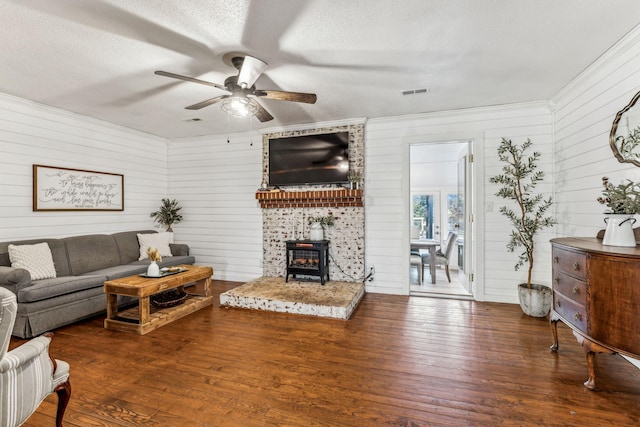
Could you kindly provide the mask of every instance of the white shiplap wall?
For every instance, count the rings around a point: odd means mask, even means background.
[[[228,144],[226,135],[176,139],[171,141],[169,149],[170,191],[182,204],[185,220],[179,227],[181,234],[189,244],[199,263],[214,267],[214,277],[221,280],[246,281],[262,276],[263,243],[262,238],[262,213],[254,196],[262,181],[262,136],[255,132],[230,135]]]
[[[559,236],[594,236],[598,230],[604,228],[603,217],[604,207],[595,201],[601,193],[601,177],[608,176],[615,185],[625,179],[640,181],[640,168],[628,163],[619,163],[610,149],[608,139],[611,126],[617,112],[624,108],[640,89],[640,27],[637,27],[555,96],[553,102],[557,105],[555,113],[555,154],[557,217],[559,221],[557,231]],[[640,360],[629,359],[636,367],[640,368]]]
[[[547,173],[547,178],[539,187],[540,192],[552,194],[552,115],[547,102],[533,103],[369,120],[365,131],[366,173],[367,190],[365,204],[367,269],[374,265],[376,273],[375,280],[367,283],[367,292],[409,294],[409,196],[409,145],[415,143],[457,140],[475,140],[475,161],[475,212],[478,253],[474,270],[477,282],[476,298],[482,300],[517,303],[517,282],[526,276],[524,270],[514,275],[513,267],[517,256],[506,252],[505,245],[508,239],[507,220],[498,213],[498,207],[504,202],[494,196],[496,189],[488,184],[488,177],[501,172],[496,150],[503,136],[518,142],[531,138],[537,151],[542,153],[540,168]],[[540,233],[534,277],[537,283],[550,284],[550,249],[547,243],[553,232]],[[492,212],[485,212],[484,205],[491,201],[494,205]]]
[[[167,155],[167,140],[97,120],[8,95],[0,94],[0,241],[46,237],[59,237],[82,234],[101,233],[154,228],[149,213],[159,206],[161,198],[166,196],[168,188]],[[95,212],[32,212],[32,167],[34,163],[54,166],[124,174],[125,211]],[[181,240],[178,233],[176,240]]]
[[[640,26],[614,46],[588,69],[566,86],[552,101],[556,104],[555,115],[555,172],[556,210],[559,223],[557,230],[559,236],[594,236],[600,228],[604,228],[603,217],[604,207],[596,202],[596,198],[601,195],[601,177],[608,176],[615,185],[625,179],[640,181],[640,168],[627,163],[618,163],[609,146],[609,134],[613,120],[617,112],[625,107],[640,88]]]

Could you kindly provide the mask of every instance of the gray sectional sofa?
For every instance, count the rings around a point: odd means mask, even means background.
[[[0,242],[0,285],[14,292],[17,296],[18,310],[13,335],[22,338],[29,338],[62,326],[106,311],[106,299],[102,286],[104,281],[146,272],[150,260],[139,260],[140,250],[137,234],[147,234],[157,232],[152,230],[122,232],[109,235],[101,234],[76,236],[57,239],[42,239],[6,242]],[[9,245],[32,245],[46,242],[50,247],[57,277],[32,281],[29,271],[21,268],[12,268],[8,249]],[[189,247],[185,244],[170,244],[172,256],[163,258],[160,267],[164,267],[182,264],[194,264],[195,258],[189,255]],[[119,306],[130,304],[136,300],[128,297],[119,297]]]

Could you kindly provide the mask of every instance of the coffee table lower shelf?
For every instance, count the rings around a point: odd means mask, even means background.
[[[117,313],[117,317],[113,319],[108,318],[104,320],[104,328],[118,331],[135,333],[143,335],[190,314],[205,307],[213,304],[213,296],[205,297],[195,296],[189,295],[184,303],[177,306],[165,308],[157,308],[151,305],[150,312],[149,321],[142,324],[139,323],[139,305]]]

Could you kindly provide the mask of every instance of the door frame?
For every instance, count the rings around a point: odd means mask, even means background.
[[[403,164],[406,165],[402,180],[403,207],[402,212],[402,248],[410,248],[410,222],[406,219],[410,217],[411,203],[410,196],[411,192],[410,181],[410,146],[416,144],[431,144],[453,142],[470,142],[470,152],[474,158],[474,162],[471,191],[474,195],[470,208],[469,214],[473,215],[472,244],[470,250],[473,252],[471,270],[473,274],[473,280],[471,287],[473,299],[479,301],[485,301],[484,288],[484,217],[483,210],[479,208],[484,206],[484,133],[473,132],[469,133],[459,133],[454,132],[443,134],[435,134],[428,137],[423,136],[405,138],[403,146]],[[410,274],[409,249],[402,253],[403,263],[406,267],[402,285],[405,294],[410,295]]]

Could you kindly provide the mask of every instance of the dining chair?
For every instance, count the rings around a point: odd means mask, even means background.
[[[55,392],[58,396],[58,402],[56,420],[56,427],[62,427],[62,419],[71,394],[71,387],[69,381],[69,364],[63,361],[52,359],[49,355],[49,347],[53,333],[48,333],[30,340],[10,351],[8,349],[17,311],[16,295],[6,288],[0,287],[0,427],[14,427],[22,425],[33,413],[48,395]]]
[[[453,232],[449,232],[445,245],[445,251],[438,249],[435,254],[435,261],[436,265],[443,265],[445,268],[446,275],[449,282],[451,282],[449,267],[449,263],[453,252],[453,248],[457,239],[457,234]],[[431,261],[430,254],[424,254],[421,256],[422,266],[422,270],[426,266],[430,265]]]

